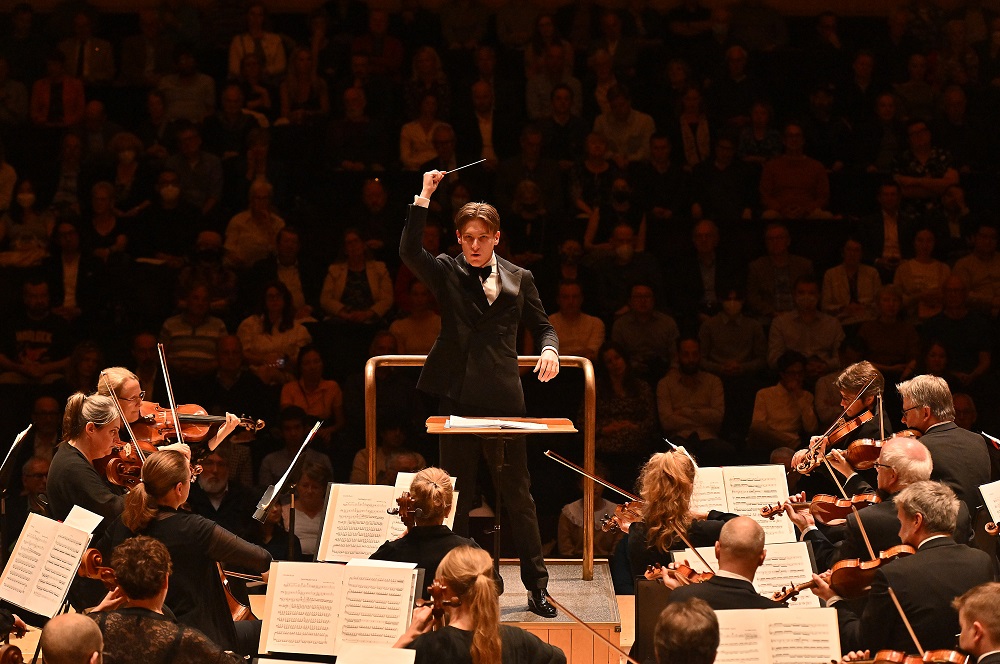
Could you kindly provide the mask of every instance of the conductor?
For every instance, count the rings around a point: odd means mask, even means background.
[[[418,389],[440,398],[441,414],[465,416],[521,416],[526,411],[519,377],[516,344],[518,325],[523,321],[541,352],[534,371],[544,383],[559,374],[558,339],[543,308],[531,273],[495,255],[494,249],[500,238],[500,219],[495,207],[485,203],[468,203],[457,211],[454,222],[462,254],[455,258],[443,253],[435,258],[421,246],[430,198],[446,173],[436,170],[424,173],[422,190],[409,207],[400,247],[401,260],[433,293],[441,308],[441,331],[427,358],[418,382]],[[467,536],[469,511],[476,492],[476,478],[480,455],[487,459],[520,559],[521,579],[529,593],[528,609],[542,617],[554,617],[557,611],[547,598],[548,573],[543,559],[535,505],[531,496],[524,435],[507,440],[505,466],[498,486],[497,477],[498,446],[471,435],[450,435],[440,437],[440,466],[463,481],[460,493],[454,530]]]

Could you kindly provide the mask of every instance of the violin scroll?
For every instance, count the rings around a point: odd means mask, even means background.
[[[418,599],[415,604],[419,607],[428,606],[432,606],[433,631],[437,631],[444,626],[443,620],[445,607],[456,607],[461,605],[461,601],[443,584],[439,580],[435,579],[433,583],[427,588],[431,596],[431,600]]]
[[[627,532],[631,524],[637,521],[642,521],[643,515],[644,503],[640,500],[633,500],[617,506],[614,515],[606,515],[602,518],[601,527],[603,532],[611,532],[617,528],[623,532]]]
[[[22,652],[17,646],[10,644],[0,645],[0,664],[23,664],[24,661]]]
[[[118,587],[116,576],[113,568],[109,567],[103,565],[103,558],[101,552],[95,548],[89,548],[84,552],[78,572],[79,577],[94,579],[101,581],[108,592]]]
[[[991,536],[997,536],[1000,531],[1000,527],[996,522],[991,521],[986,524],[984,528],[986,533]]]
[[[423,509],[416,507],[416,499],[412,497],[409,492],[404,492],[395,500],[398,507],[387,509],[387,513],[391,515],[398,515],[403,524],[409,528],[416,527],[416,519],[423,516]]]

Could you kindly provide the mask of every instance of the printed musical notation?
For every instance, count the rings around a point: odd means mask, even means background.
[[[794,527],[788,518],[769,520],[760,515],[760,506],[784,502],[789,497],[784,468],[778,465],[703,467],[697,471],[691,509],[697,511],[718,510],[752,517],[763,527],[767,544],[795,541]]]
[[[840,660],[840,643],[836,612],[833,608],[814,608],[800,611],[721,610],[716,612],[720,628],[720,644],[715,662],[725,664],[818,664]]]

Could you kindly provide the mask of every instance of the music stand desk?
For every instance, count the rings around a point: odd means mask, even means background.
[[[500,444],[497,472],[494,531],[494,562],[495,574],[499,579],[500,545],[500,524],[502,509],[501,475],[505,461],[506,442],[510,438],[522,435],[545,434],[565,434],[578,432],[569,418],[528,418],[518,417],[488,418],[509,421],[517,421],[546,424],[547,429],[525,429],[496,427],[484,428],[468,428],[462,427],[446,428],[445,424],[450,416],[431,416],[426,421],[427,434],[438,435],[465,434],[494,439]]]

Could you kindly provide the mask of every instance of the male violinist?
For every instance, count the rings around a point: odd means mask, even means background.
[[[913,641],[889,593],[892,588],[918,640],[925,650],[953,649],[959,628],[958,612],[952,606],[953,599],[980,584],[996,580],[994,562],[988,554],[952,540],[959,511],[959,501],[952,490],[941,482],[923,481],[911,485],[897,495],[895,501],[901,541],[917,550],[914,554],[877,567],[863,614],[859,617],[831,588],[827,576],[812,575],[816,585],[813,593],[837,609],[840,624],[841,644],[845,651],[867,649],[872,652],[889,649],[911,652],[915,649]]]
[[[500,219],[494,207],[485,203],[467,203],[455,215],[456,235],[462,252],[457,258],[444,254],[435,257],[423,248],[422,239],[430,198],[446,173],[431,170],[423,175],[422,191],[410,207],[400,246],[400,259],[433,293],[441,307],[441,331],[426,360],[418,382],[418,389],[440,397],[440,411],[447,415],[474,416],[518,416],[526,413],[518,369],[516,343],[518,327],[522,319],[541,352],[534,371],[543,383],[555,377],[559,372],[558,339],[546,316],[531,273],[495,255],[494,249],[500,238]],[[530,489],[525,440],[522,435],[506,441],[505,464],[498,488],[521,562],[521,578],[529,593],[529,610],[543,617],[555,617],[556,609],[547,601],[547,571],[542,553],[536,512]],[[497,469],[499,446],[470,435],[445,435],[440,439],[440,466],[462,481],[455,531],[465,536],[472,499],[476,496],[476,477],[480,456],[485,456],[491,469]]]
[[[971,589],[953,601],[952,605],[958,612],[961,631],[959,635],[958,644],[959,648],[970,655],[973,659],[974,664],[1000,664],[1000,583],[986,583]]]

